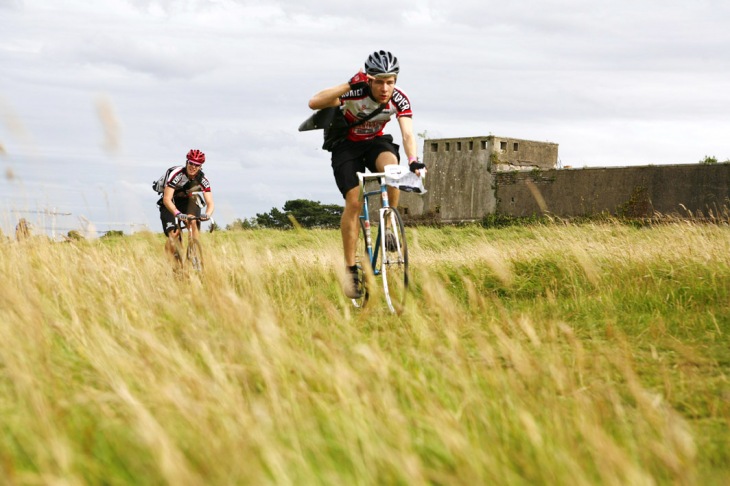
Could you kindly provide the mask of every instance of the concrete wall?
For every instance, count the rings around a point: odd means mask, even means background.
[[[541,213],[540,197],[544,202],[545,208],[549,213],[564,217],[594,215],[603,212],[633,216],[651,216],[655,210],[663,214],[688,214],[682,205],[694,214],[713,212],[729,204],[730,164],[692,164],[685,165],[571,169],[495,173],[495,194],[497,201],[496,213],[512,216],[527,216]]]
[[[500,214],[517,217],[538,214],[545,210],[552,214],[565,217],[594,215],[603,212],[633,216],[651,216],[655,211],[665,214],[709,213],[730,205],[730,164],[704,164],[572,169],[556,169],[558,144],[491,136],[424,140],[424,160],[429,170],[426,183],[428,191],[424,196],[401,193],[400,208],[405,220],[447,222],[479,220],[490,214]]]
[[[428,168],[426,185],[428,192],[424,195],[401,194],[400,209],[405,219],[423,219],[449,222],[482,219],[486,214],[495,213],[497,204],[495,193],[493,172],[515,168],[555,168],[557,161],[557,144],[494,136],[442,139],[430,139],[424,141],[424,162]]]
[[[492,170],[496,172],[506,170],[539,168],[544,169],[551,169],[556,168],[558,157],[558,144],[547,142],[541,142],[501,137],[491,137],[491,152]]]

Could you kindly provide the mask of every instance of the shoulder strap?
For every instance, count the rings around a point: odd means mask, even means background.
[[[347,125],[351,128],[357,126],[373,118],[383,111],[387,107],[388,103],[382,103],[379,107],[369,114],[363,118],[358,120],[351,124]]]
[[[306,131],[318,129],[327,129],[332,123],[340,107],[338,106],[319,109],[303,122],[299,125],[298,131]],[[348,128],[359,125],[367,121],[376,116],[386,108],[388,104],[386,103],[381,105],[365,117],[356,121],[352,124],[348,124]]]

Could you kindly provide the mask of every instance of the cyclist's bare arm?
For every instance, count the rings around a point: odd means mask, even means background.
[[[163,194],[163,203],[170,213],[174,215],[178,212],[178,210],[173,202],[173,198],[175,190],[173,187],[165,186]]]
[[[404,116],[397,119],[401,130],[403,146],[404,150],[409,161],[413,158],[418,158],[417,143],[413,131],[413,123],[411,117]],[[415,173],[420,176],[420,170]]]
[[[366,74],[361,70],[347,82],[325,89],[319,92],[312,97],[309,102],[309,107],[316,110],[331,107],[339,106],[340,102],[340,97],[345,94],[353,88],[352,82],[356,85],[362,84],[367,80],[373,80],[375,78],[369,74]]]
[[[351,86],[346,82],[341,84],[325,89],[315,94],[309,101],[309,108],[316,110],[331,107],[340,106],[340,97],[349,91]]]
[[[209,217],[213,215],[214,209],[214,202],[212,194],[212,192],[208,191],[209,192],[204,192],[203,195],[206,205],[206,210],[205,212]]]

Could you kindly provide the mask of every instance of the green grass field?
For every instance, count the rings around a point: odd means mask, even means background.
[[[341,292],[341,251],[338,231],[247,231],[204,234],[205,278],[175,279],[163,252],[164,237],[157,233],[66,244],[39,240],[1,244],[0,263],[0,473],[5,484],[172,484],[404,484],[466,485],[485,484],[729,484],[730,476],[730,229],[722,226],[679,223],[640,229],[611,222],[581,225],[541,225],[490,230],[477,227],[408,229],[413,289],[403,316],[389,314],[382,295],[375,292],[366,310],[355,310]]]

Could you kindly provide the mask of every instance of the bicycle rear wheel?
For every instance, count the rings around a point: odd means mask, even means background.
[[[368,287],[367,283],[368,279],[368,271],[372,274],[372,269],[370,268],[369,257],[367,249],[367,243],[365,238],[366,232],[364,221],[360,218],[360,230],[356,250],[356,264],[358,268],[358,277],[359,283],[360,297],[351,299],[354,306],[358,308],[362,308],[367,304],[369,297]]]
[[[197,272],[202,272],[204,268],[203,261],[203,257],[202,248],[199,242],[195,239],[191,239],[188,246],[187,251],[187,260],[189,267],[193,270]]]
[[[401,217],[396,208],[385,208],[383,220],[385,228],[381,227],[379,232],[382,255],[380,266],[383,282],[384,291],[389,310],[400,315],[404,309],[408,285],[408,254],[405,230]],[[391,230],[394,236],[393,240],[390,245],[386,244],[386,228]]]

